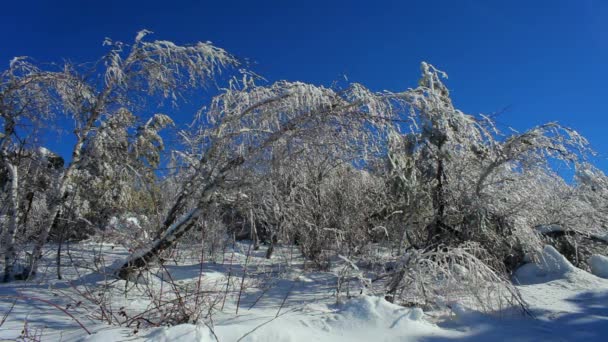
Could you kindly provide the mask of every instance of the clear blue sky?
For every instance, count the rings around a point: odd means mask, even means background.
[[[60,61],[63,57],[77,62],[97,59],[104,50],[101,43],[105,37],[129,42],[138,30],[146,28],[156,32],[153,37],[183,43],[209,40],[242,58],[248,58],[256,63],[254,69],[269,80],[286,79],[328,84],[346,74],[349,80],[363,83],[375,90],[400,90],[416,85],[420,61],[426,60],[449,73],[450,79],[448,83],[458,107],[469,113],[491,113],[507,109],[498,119],[500,123],[520,129],[555,120],[579,130],[602,155],[599,165],[607,171],[608,139],[608,87],[605,83],[608,75],[608,1],[579,0],[527,1],[329,1],[231,1],[227,0],[205,1],[54,0],[50,1],[19,0],[2,3],[0,18],[0,62],[6,63],[15,55],[28,55],[40,61]]]

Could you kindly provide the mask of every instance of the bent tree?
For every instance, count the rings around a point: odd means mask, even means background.
[[[183,134],[191,149],[183,156],[190,174],[182,184],[182,189],[168,213],[156,239],[143,249],[131,255],[118,272],[119,277],[126,279],[155,259],[178,239],[194,227],[210,205],[219,199],[222,191],[243,188],[247,181],[239,176],[239,170],[246,168],[250,170],[268,166],[273,156],[273,148],[291,146],[292,153],[304,144],[344,144],[354,146],[362,146],[369,142],[369,131],[362,129],[369,123],[378,120],[393,110],[388,94],[375,94],[356,83],[345,89],[337,90],[296,82],[281,81],[268,86],[257,86],[252,78],[244,77],[242,82],[234,81],[229,89],[215,97],[194,131]],[[286,159],[288,154],[281,154]]]
[[[531,227],[534,222],[542,222],[542,203],[530,203],[530,189],[546,192],[548,180],[555,178],[555,165],[559,162],[579,166],[591,152],[587,141],[575,131],[555,123],[547,123],[523,132],[502,133],[489,116],[465,114],[454,106],[447,88],[441,80],[447,76],[429,64],[422,62],[422,76],[418,87],[399,94],[405,106],[409,108],[408,117],[412,123],[408,130],[391,134],[388,154],[392,168],[401,187],[423,199],[403,209],[408,213],[409,221],[418,223],[410,225],[406,235],[415,239],[410,244],[430,248],[437,248],[441,246],[456,246],[468,242],[478,243],[491,255],[496,258],[495,266],[504,263],[516,250],[525,249],[535,241]]]
[[[146,30],[139,32],[131,45],[107,39],[104,43],[110,50],[100,63],[96,63],[94,69],[67,64],[61,77],[67,79],[58,89],[62,102],[62,109],[71,115],[75,123],[76,142],[72,150],[72,160],[55,187],[49,209],[50,214],[33,248],[30,274],[35,276],[43,248],[48,238],[53,223],[70,194],[70,189],[74,183],[76,171],[83,158],[83,154],[87,141],[92,137],[103,122],[127,110],[132,113],[137,113],[147,102],[169,99],[176,104],[185,91],[200,87],[210,80],[224,68],[238,65],[238,61],[224,50],[207,43],[200,42],[194,45],[180,46],[168,41],[148,41],[144,39],[150,32]]]

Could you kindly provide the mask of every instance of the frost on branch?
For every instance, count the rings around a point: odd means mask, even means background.
[[[158,93],[175,101],[179,95],[178,89],[185,86],[194,87],[204,85],[227,67],[236,66],[240,63],[232,56],[224,50],[213,45],[209,42],[201,42],[191,45],[181,46],[169,41],[159,40],[147,41],[143,38],[152,32],[145,30],[139,32],[133,44],[129,45],[107,39],[103,44],[111,47],[111,51],[104,57],[106,69],[105,76],[105,85],[125,89],[138,88],[152,94]]]

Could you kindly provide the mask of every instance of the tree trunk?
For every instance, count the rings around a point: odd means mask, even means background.
[[[16,257],[16,252],[14,244],[15,236],[17,229],[19,209],[19,205],[18,188],[19,178],[17,166],[11,164],[6,161],[6,165],[9,171],[11,179],[9,202],[8,211],[7,210],[8,221],[7,228],[2,231],[2,246],[4,254],[5,263],[4,274],[4,282],[10,281],[13,275],[13,268]]]
[[[117,272],[117,276],[122,279],[128,280],[131,275],[139,269],[146,267],[150,262],[158,257],[160,253],[174,245],[177,240],[195,226],[197,221],[201,217],[204,208],[208,206],[216,189],[221,185],[227,172],[243,163],[244,159],[239,156],[226,163],[218,172],[207,177],[208,183],[199,193],[200,198],[196,207],[181,217],[180,219],[176,220],[178,214],[192,196],[191,182],[187,183],[185,188],[182,192],[169,212],[162,226],[153,242],[150,243],[147,248],[132,254]],[[204,159],[199,162],[204,162]]]
[[[202,216],[203,210],[210,202],[214,192],[222,181],[225,173],[229,168],[240,164],[243,160],[239,159],[238,163],[229,163],[225,168],[220,171],[220,175],[215,177],[211,177],[210,182],[201,190],[200,199],[196,207],[178,219],[171,223],[171,218],[176,218],[180,208],[184,206],[187,201],[187,193],[182,193],[174,206],[170,211],[167,218],[164,222],[163,227],[167,227],[163,232],[158,234],[154,241],[150,243],[148,247],[140,251],[133,253],[117,272],[117,276],[122,279],[128,280],[131,275],[139,269],[146,267],[150,262],[158,257],[160,253],[174,245],[177,240],[195,226],[198,219]]]
[[[59,239],[58,246],[56,256],[56,263],[57,277],[60,281],[62,279],[61,270],[61,257],[62,245],[65,239],[66,231],[65,232],[65,227],[62,227],[60,235],[60,241]]]
[[[254,248],[254,250],[259,250],[259,238],[255,221],[255,218],[253,213],[253,209],[250,209],[250,237],[252,241]]]
[[[278,238],[276,234],[272,234],[271,232],[270,244],[265,255],[266,259],[271,259],[274,251],[274,247],[277,242]]]
[[[26,202],[27,200],[27,207],[22,218],[21,226],[23,227],[27,227],[28,222],[32,207],[35,194],[34,192],[29,192],[25,197]]]
[[[166,232],[150,244],[148,248],[133,254],[121,267],[117,273],[118,277],[122,279],[128,280],[133,273],[139,269],[146,267],[151,261],[157,258],[159,254],[173,245],[176,241],[193,227],[202,213],[202,209],[197,207],[185,215],[179,220],[170,226],[166,231]]]
[[[428,227],[427,245],[433,245],[441,236],[445,211],[445,204],[443,196],[444,189],[443,188],[443,184],[444,166],[443,159],[439,158],[437,161],[437,172],[435,176],[437,184],[433,192],[433,205],[435,212],[435,216],[433,222],[430,223]]]
[[[56,221],[68,194],[68,187],[72,180],[74,172],[81,159],[82,151],[85,142],[85,138],[80,138],[74,148],[73,157],[72,162],[65,172],[61,180],[55,197],[52,201],[49,210],[49,219],[42,229],[34,246],[32,253],[32,256],[29,273],[30,271],[29,277],[34,277],[37,272],[39,261],[42,255],[42,250],[47,240],[54,222]]]

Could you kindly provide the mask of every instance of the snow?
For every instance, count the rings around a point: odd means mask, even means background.
[[[52,154],[47,148],[43,147],[39,147],[38,150],[39,154],[43,157],[47,157]]]
[[[550,225],[542,225],[535,227],[535,230],[540,234],[546,234],[554,232],[562,232],[566,230],[562,227],[562,226],[554,224]]]
[[[544,248],[542,253],[539,258],[538,263],[529,263],[523,266],[516,272],[515,279],[519,284],[535,283],[563,277],[572,272],[576,272],[576,268],[552,246],[546,245]]]
[[[599,277],[604,278],[608,278],[608,257],[600,255],[592,255],[589,259],[589,265],[591,269],[591,273]]]
[[[298,310],[290,310],[284,315],[277,316],[272,312],[261,311],[254,315],[248,313],[228,320],[221,320],[214,328],[213,332],[207,326],[184,324],[172,327],[154,329],[140,338],[151,341],[217,341],[215,334],[222,341],[237,341],[240,337],[244,341],[324,341],[328,342],[345,340],[352,341],[368,341],[372,340],[385,341],[400,341],[415,340],[418,336],[457,337],[462,334],[456,331],[444,331],[435,325],[424,320],[422,310],[418,308],[408,309],[391,304],[381,298],[369,296],[364,296],[350,300],[342,306],[322,305],[309,305]],[[120,340],[126,338],[125,331],[118,329],[102,331],[85,339],[87,341],[99,341]]]
[[[569,272],[573,272],[575,268],[570,262],[553,247],[549,245],[546,245],[543,250],[543,253],[541,257],[539,266],[542,270],[548,274],[559,275],[563,275]]]
[[[209,341],[214,341],[216,340],[210,329],[206,326],[186,324],[185,324],[164,328],[160,328],[153,331],[145,337],[150,341],[155,342],[185,341],[198,341],[202,342]]]
[[[127,219],[126,217],[126,222],[127,222],[137,227],[141,227],[140,223],[138,218],[134,217],[128,217]]]
[[[555,232],[565,232],[566,230],[565,228],[561,226],[556,224],[551,224],[553,225],[541,225],[534,228],[537,233],[542,234],[547,234]],[[608,233],[607,233],[588,232],[590,233],[587,233],[590,237],[594,238],[608,242]],[[581,233],[584,235],[586,233]]]
[[[526,329],[527,326],[538,334],[534,337],[528,336],[527,340],[572,340],[603,341],[608,333],[608,281],[573,266],[552,248],[545,247],[543,254],[543,260],[537,265],[526,265],[518,270],[515,278],[524,284],[518,286],[519,291],[529,304],[531,312],[535,315],[537,320],[518,325],[517,330]],[[523,339],[523,333],[510,334],[515,340],[519,334]]]
[[[604,233],[606,234],[592,234],[592,236],[598,239],[602,240],[606,242],[608,242],[608,233]]]
[[[389,303],[381,297],[365,296],[352,299],[345,303],[335,315],[329,316],[327,320],[330,331],[339,332],[338,335],[349,335],[348,340],[367,341],[377,339],[381,336],[390,336],[389,340],[395,340],[410,339],[415,336],[432,335],[457,336],[455,332],[444,331],[424,319],[424,314],[420,308],[405,308]]]
[[[183,341],[199,342],[217,341],[210,329],[206,326],[202,325],[184,324],[171,327],[156,328],[145,334],[141,338],[151,342],[160,342]],[[96,342],[119,341],[127,339],[132,340],[140,340],[140,338],[134,338],[132,337],[129,329],[108,329],[96,333],[83,339],[83,341],[92,342]]]
[[[508,306],[496,313],[483,314],[455,301],[442,311],[426,311],[420,308],[395,305],[376,295],[366,295],[352,289],[353,296],[337,304],[335,294],[337,271],[352,262],[345,258],[330,272],[304,271],[301,258],[293,255],[292,246],[275,246],[275,256],[271,261],[264,258],[264,247],[248,256],[249,246],[240,242],[231,250],[226,250],[224,257],[214,262],[199,263],[186,259],[177,264],[168,264],[149,280],[154,288],[169,288],[167,280],[169,273],[179,286],[187,286],[201,279],[204,289],[225,289],[229,277],[237,286],[231,287],[224,307],[216,312],[211,321],[147,328],[108,325],[95,317],[96,308],[85,302],[77,307],[73,299],[78,297],[74,290],[75,286],[114,286],[117,295],[112,299],[114,310],[124,306],[129,314],[145,309],[150,302],[143,291],[138,295],[139,284],[130,291],[128,297],[122,291],[126,283],[110,279],[89,267],[76,271],[64,267],[64,281],[54,278],[53,253],[46,253],[43,276],[32,283],[15,282],[0,285],[0,317],[10,312],[0,330],[0,339],[17,339],[24,330],[42,340],[83,341],[254,341],[418,341],[464,340],[469,341],[507,340],[516,341],[540,341],[571,340],[602,341],[608,332],[608,281],[573,266],[552,247],[546,246],[536,262],[522,266],[515,274],[514,280],[533,317],[525,316]],[[75,262],[86,261],[92,251],[102,252],[107,266],[121,262],[129,254],[123,248],[109,244],[82,243],[70,247]],[[245,288],[237,315],[237,293],[243,272],[247,272]],[[594,255],[591,265],[598,263],[604,267],[608,258]],[[70,313],[74,318],[68,316],[63,311],[40,300],[51,302]],[[88,335],[75,319],[93,334]],[[466,268],[456,272],[467,273]]]

